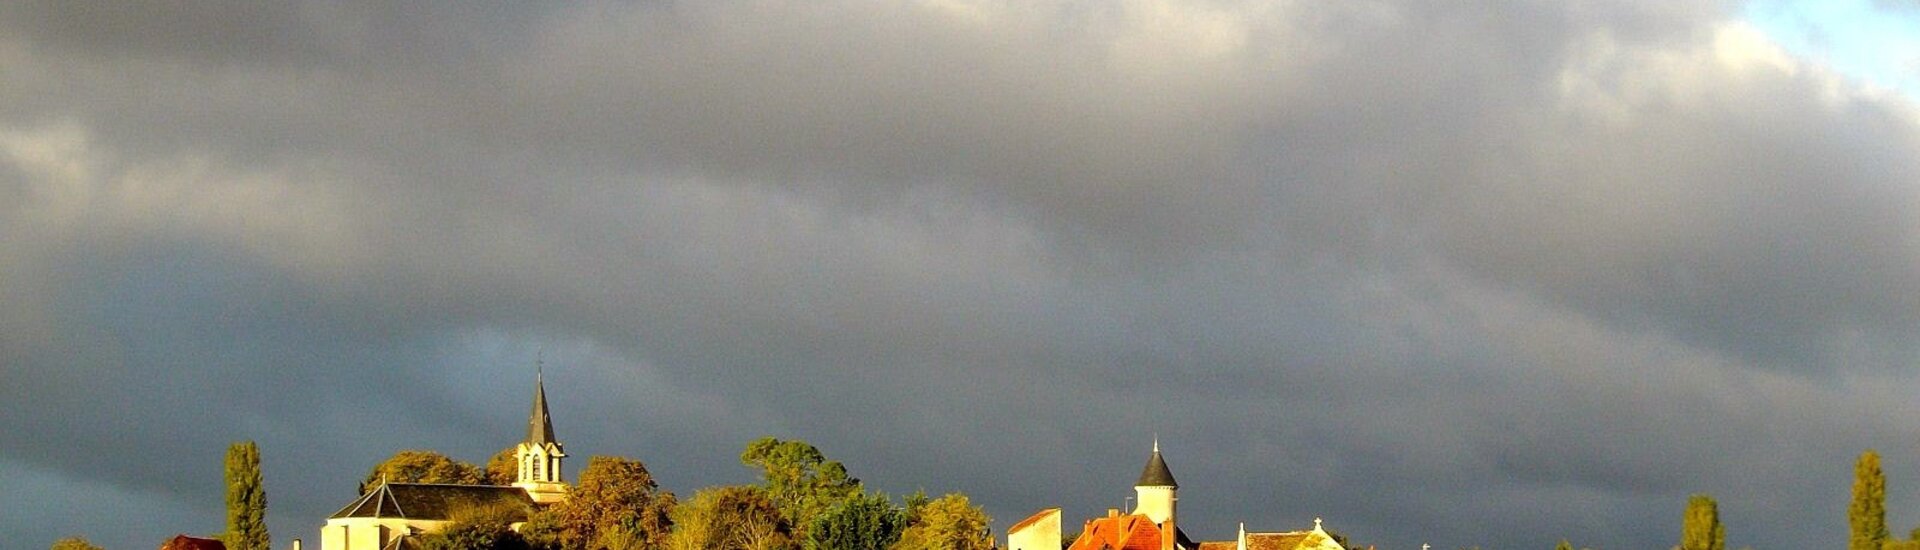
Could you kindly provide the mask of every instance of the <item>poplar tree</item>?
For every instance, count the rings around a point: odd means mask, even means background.
[[[256,444],[252,440],[230,444],[224,465],[227,489],[227,530],[224,545],[230,550],[270,550],[270,540],[265,521],[267,503],[259,463],[259,452]]]
[[[1706,494],[1695,494],[1690,497],[1683,521],[1683,530],[1680,548],[1684,550],[1724,550],[1725,546],[1724,526],[1719,521],[1716,501]]]
[[[1849,550],[1880,550],[1882,543],[1889,537],[1885,522],[1885,481],[1880,465],[1880,459],[1876,452],[1870,449],[1862,453],[1856,465],[1852,499],[1849,511],[1850,531]]]

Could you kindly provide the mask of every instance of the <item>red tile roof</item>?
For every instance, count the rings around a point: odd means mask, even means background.
[[[1143,514],[1109,516],[1089,521],[1082,534],[1066,550],[1161,550],[1164,536],[1162,529]]]
[[[217,539],[193,537],[182,534],[178,534],[160,545],[159,550],[225,550],[224,543]]]

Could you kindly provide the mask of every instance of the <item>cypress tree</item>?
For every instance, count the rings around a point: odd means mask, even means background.
[[[1725,550],[1725,537],[1724,528],[1719,520],[1717,512],[1717,503],[1707,494],[1695,494],[1690,497],[1683,521],[1683,529],[1680,550]]]
[[[1849,508],[1850,535],[1848,550],[1879,550],[1882,544],[1889,536],[1885,523],[1885,481],[1880,465],[1880,459],[1876,452],[1870,449],[1861,454],[1856,465],[1852,502]]]
[[[227,489],[227,530],[224,543],[229,550],[270,550],[270,540],[264,520],[267,506],[259,463],[259,452],[255,443],[250,440],[231,444],[226,455],[225,474]]]

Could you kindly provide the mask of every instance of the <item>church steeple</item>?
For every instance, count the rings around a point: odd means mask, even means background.
[[[537,444],[543,444],[556,442],[545,395],[543,381],[543,372],[536,371],[536,387],[532,411],[529,422],[529,433],[527,442]],[[542,366],[539,370],[544,370]]]
[[[568,488],[562,477],[562,459],[566,456],[561,445],[555,437],[544,390],[543,368],[542,364],[537,366],[536,383],[533,406],[529,419],[528,439],[517,446],[518,468],[516,482],[512,485],[524,489],[536,503],[549,504],[565,500]]]

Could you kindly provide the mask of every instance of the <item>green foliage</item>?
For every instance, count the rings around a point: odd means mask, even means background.
[[[505,448],[489,458],[484,467],[484,480],[486,484],[503,486],[510,485],[518,480],[518,466],[517,445]]]
[[[645,465],[636,460],[606,456],[593,456],[579,475],[578,483],[567,499],[539,515],[538,537],[528,537],[540,543],[555,542],[561,550],[624,550],[628,548],[651,548],[665,544],[671,525],[669,513],[674,507],[675,495],[660,490]]]
[[[416,540],[419,550],[530,550],[531,547],[525,538],[511,529],[509,523],[492,519],[484,519],[476,522],[458,521],[439,531],[421,535]]]
[[[1848,513],[1850,528],[1849,550],[1879,550],[1888,537],[1888,531],[1885,524],[1885,480],[1880,465],[1879,455],[1870,449],[1861,454],[1857,462],[1851,502]]]
[[[104,550],[100,547],[93,544],[83,537],[75,536],[64,538],[57,540],[51,545],[50,550]]]
[[[1720,523],[1717,511],[1717,504],[1710,496],[1703,494],[1695,494],[1690,497],[1683,520],[1683,528],[1680,550],[1724,550],[1725,546],[1724,526]]]
[[[900,540],[893,546],[893,550],[990,550],[994,548],[990,532],[991,518],[980,508],[971,504],[966,496],[960,493],[952,493],[911,507],[909,513],[915,519],[902,534]]]
[[[672,550],[786,550],[794,548],[790,527],[762,488],[751,486],[727,486],[699,491],[693,499],[674,508],[671,515],[673,530],[665,548]]]
[[[1920,528],[1915,528],[1910,532],[1907,540],[1888,540],[1883,543],[1882,550],[1920,550]]]
[[[854,494],[815,519],[802,546],[807,550],[886,550],[898,541],[907,524],[904,510],[896,506],[883,494]]]
[[[259,462],[259,449],[253,441],[231,443],[226,456],[225,463],[226,497],[227,511],[226,532],[223,538],[226,548],[233,550],[269,550],[270,539],[265,521],[267,504]]]
[[[457,461],[436,452],[423,450],[403,450],[375,466],[358,486],[358,494],[364,494],[384,481],[395,483],[425,483],[471,485],[481,484],[486,479],[485,472],[473,465]]]
[[[1567,539],[1563,539],[1555,546],[1555,550],[1574,550],[1573,547]]]
[[[741,455],[742,464],[762,469],[762,478],[767,496],[774,504],[788,524],[803,532],[799,534],[803,539],[816,518],[862,490],[860,480],[850,477],[841,462],[828,460],[817,448],[800,440],[784,441],[771,437],[764,437],[749,444]]]
[[[536,512],[529,517],[526,523],[521,526],[519,533],[531,548],[539,550],[569,550],[562,544],[558,513],[552,507]]]
[[[924,489],[915,489],[917,490],[913,493],[904,498],[906,519],[909,525],[919,522],[920,515],[922,511],[931,500],[926,494]]]

